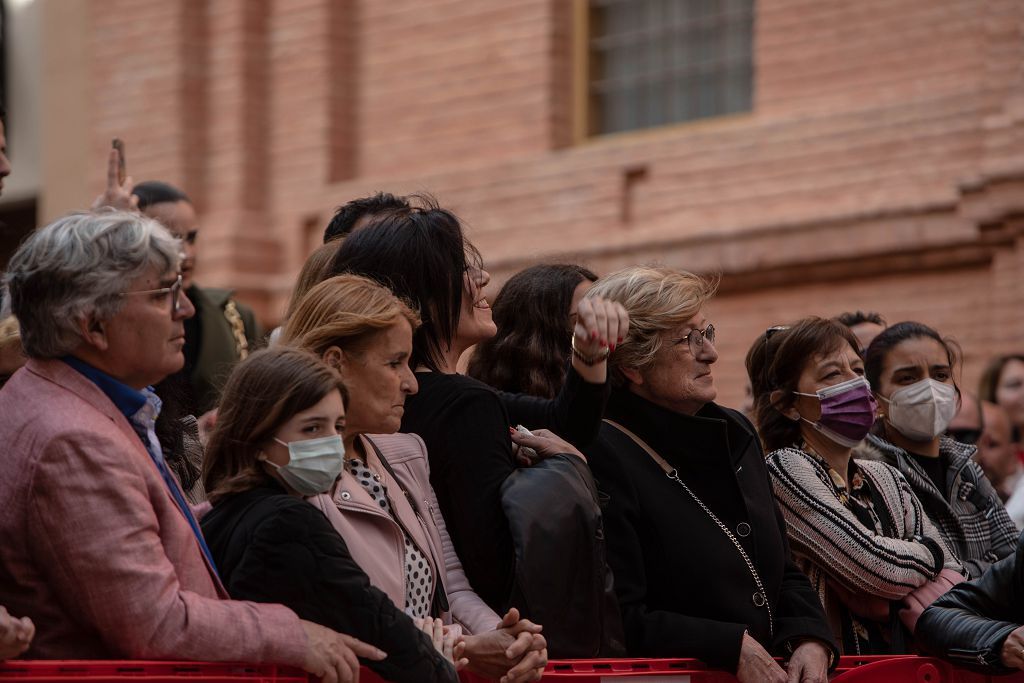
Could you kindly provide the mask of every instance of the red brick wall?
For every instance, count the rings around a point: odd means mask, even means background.
[[[269,322],[281,313],[294,276],[336,205],[378,189],[432,192],[463,217],[498,281],[537,258],[579,258],[601,271],[650,259],[723,276],[723,291],[711,309],[722,336],[719,378],[724,402],[737,403],[742,395],[742,357],[750,340],[767,325],[813,313],[830,315],[849,308],[877,309],[892,321],[913,316],[959,338],[968,351],[966,381],[973,386],[983,359],[993,352],[1024,348],[1024,316],[1018,303],[1024,255],[1018,241],[1024,209],[1024,3],[1014,0],[761,0],[755,4],[755,109],[748,114],[570,144],[572,138],[573,0],[480,1],[444,0],[189,0],[177,3],[92,1],[92,148],[100,160],[113,134],[128,139],[130,172],[138,179],[157,177],[181,184],[198,199],[203,224],[200,281],[235,285]],[[99,164],[88,193],[102,182]]]

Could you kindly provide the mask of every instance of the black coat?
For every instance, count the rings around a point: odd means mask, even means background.
[[[605,417],[630,429],[677,469],[680,477],[734,533],[757,568],[765,588],[774,619],[774,635],[770,635],[768,610],[754,606],[755,581],[735,546],[677,482],[671,481],[649,455],[622,432],[606,424],[586,454],[600,490],[609,496],[604,518],[608,559],[614,574],[630,657],[696,657],[712,665],[735,671],[745,629],[774,655],[783,656],[803,639],[819,639],[839,654],[818,599],[809,582],[791,560],[786,539],[785,524],[773,497],[761,448],[752,426],[740,413],[709,403],[693,417],[671,412],[626,391],[616,389],[610,399]]]
[[[250,490],[220,500],[202,520],[202,530],[226,589],[233,599],[282,604],[293,610],[298,616],[379,647],[389,655],[381,662],[361,661],[387,680],[409,683],[455,683],[458,679],[454,668],[436,650],[428,638],[381,591],[371,585],[368,577],[353,560],[345,543],[324,515],[310,503],[289,495],[277,486]]]
[[[1008,635],[1024,623],[1024,534],[1018,540],[1015,552],[994,564],[979,578],[955,586],[926,609],[917,623],[915,635],[919,644],[926,653],[949,659],[958,665],[988,673],[1007,673],[1012,671],[1001,664],[1001,649]]]

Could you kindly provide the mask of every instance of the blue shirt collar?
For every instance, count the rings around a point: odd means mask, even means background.
[[[97,369],[81,360],[69,355],[61,359],[94,383],[114,404],[128,419],[132,417],[148,402],[145,394],[130,387],[102,371]]]

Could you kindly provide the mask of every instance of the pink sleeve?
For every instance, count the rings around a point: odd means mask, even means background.
[[[429,509],[441,540],[446,577],[445,584],[453,619],[463,626],[464,630],[470,634],[479,634],[495,629],[502,619],[472,590],[448,533],[443,517],[440,512],[433,488],[428,486]]]
[[[306,648],[306,638],[297,615],[283,606],[221,600],[182,589],[178,569],[168,556],[161,535],[183,531],[161,527],[146,479],[122,441],[98,433],[79,433],[46,443],[34,474],[28,522],[30,536],[36,539],[34,558],[66,610],[85,628],[97,630],[111,651],[126,658],[269,662],[301,666]],[[178,518],[190,534],[185,518]]]

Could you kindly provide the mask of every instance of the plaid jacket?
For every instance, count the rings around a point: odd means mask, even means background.
[[[975,446],[960,443],[944,436],[940,443],[940,454],[948,464],[946,475],[946,491],[940,492],[918,463],[904,450],[875,435],[869,435],[865,443],[875,451],[875,457],[897,468],[903,475],[920,501],[926,513],[936,525],[948,545],[956,554],[970,574],[970,578],[978,578],[993,563],[1014,552],[1019,532],[1007,513],[999,497],[979,466],[972,458],[976,450]],[[864,449],[860,449],[854,457],[865,457]]]

